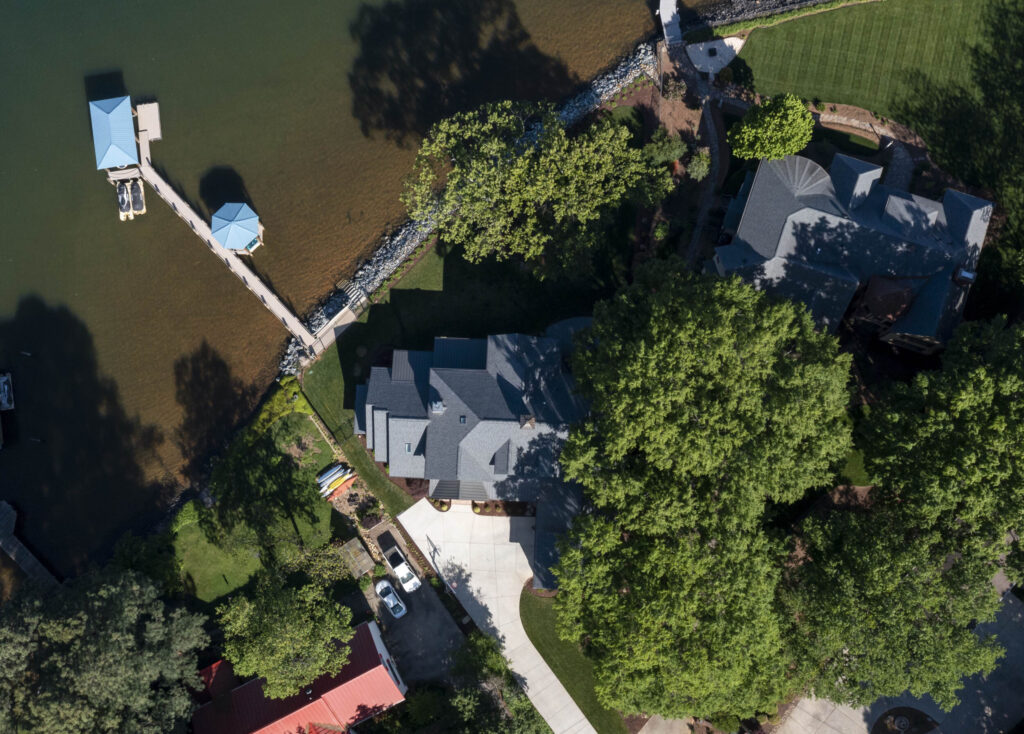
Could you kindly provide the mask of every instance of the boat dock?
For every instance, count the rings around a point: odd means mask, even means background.
[[[7,553],[27,577],[45,589],[52,589],[58,586],[57,580],[50,572],[22,543],[15,535],[15,529],[17,514],[13,507],[5,501],[0,501],[0,550]]]
[[[144,180],[153,190],[182,220],[218,259],[226,265],[292,335],[299,343],[308,359],[316,357],[331,345],[345,328],[356,320],[357,315],[350,307],[345,307],[328,323],[313,334],[304,324],[256,274],[240,254],[221,245],[213,235],[210,224],[193,209],[173,188],[152,165],[151,142],[160,140],[162,136],[158,103],[139,103],[135,109],[139,158],[139,165],[108,170],[108,179],[114,184],[136,178]],[[259,235],[262,240],[263,225],[259,224]]]

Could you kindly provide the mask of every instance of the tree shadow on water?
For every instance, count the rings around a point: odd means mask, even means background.
[[[174,365],[176,398],[183,410],[182,422],[176,431],[175,439],[185,461],[184,474],[193,483],[204,477],[209,459],[224,446],[231,433],[252,410],[257,394],[253,386],[247,386],[238,378],[233,375],[230,367],[218,353],[205,340],[195,351],[178,359]]]
[[[0,322],[0,367],[13,373],[16,403],[17,442],[6,444],[0,454],[0,495],[16,507],[26,540],[65,577],[81,572],[91,563],[102,562],[124,530],[148,528],[158,517],[177,488],[162,468],[157,451],[164,439],[160,430],[128,415],[121,403],[116,382],[100,373],[95,346],[86,325],[64,306],[50,306],[37,296],[22,298],[13,317]]]
[[[206,207],[210,216],[227,203],[244,203],[256,210],[243,179],[235,169],[229,166],[217,166],[208,170],[202,177],[199,184],[199,195]]]
[[[363,5],[349,30],[361,49],[349,76],[353,97],[353,113],[367,137],[377,130],[393,141],[406,146],[425,135],[433,123],[456,112],[471,109],[487,102],[508,99],[531,101],[560,98],[570,92],[579,81],[561,60],[545,55],[532,42],[511,0],[392,0],[380,6]]]

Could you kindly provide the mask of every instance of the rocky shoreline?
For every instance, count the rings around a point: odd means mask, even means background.
[[[368,296],[378,289],[398,268],[432,233],[433,228],[430,222],[415,222],[410,220],[383,239],[380,245],[354,275],[350,283],[333,291],[315,307],[305,320],[306,326],[314,333],[328,323],[349,303],[351,290],[360,290]],[[644,42],[609,71],[598,76],[582,91],[570,98],[559,107],[558,114],[568,127],[573,125],[642,75],[653,77],[657,74],[653,43]],[[299,373],[304,355],[300,345],[294,338],[289,341],[279,367],[280,373],[293,375]]]

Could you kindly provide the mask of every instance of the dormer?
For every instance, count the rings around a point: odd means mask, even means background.
[[[848,211],[856,208],[867,199],[875,183],[881,179],[883,168],[842,154],[836,154],[832,163],[830,174],[838,202]]]

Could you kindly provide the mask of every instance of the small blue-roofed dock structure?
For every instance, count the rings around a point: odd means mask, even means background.
[[[102,170],[114,168],[122,169],[126,167],[139,164],[139,158],[130,98],[126,96],[93,101],[89,105],[97,170]]]
[[[97,167],[107,172],[108,181],[116,186],[126,182],[130,188],[135,178],[145,181],[185,223],[218,259],[224,263],[280,322],[302,346],[307,357],[315,357],[331,345],[344,328],[357,320],[357,314],[353,309],[345,307],[328,323],[313,333],[252,270],[245,258],[263,243],[263,225],[255,211],[245,203],[229,203],[216,210],[209,223],[166,181],[153,165],[151,155],[151,142],[160,140],[162,136],[158,102],[138,104],[133,112],[129,96],[90,102]],[[144,198],[141,202],[141,212],[145,211]],[[133,214],[138,214],[133,201]]]
[[[225,203],[212,215],[211,228],[213,237],[226,249],[242,254],[250,254],[262,244],[262,226],[256,213],[246,203]]]

